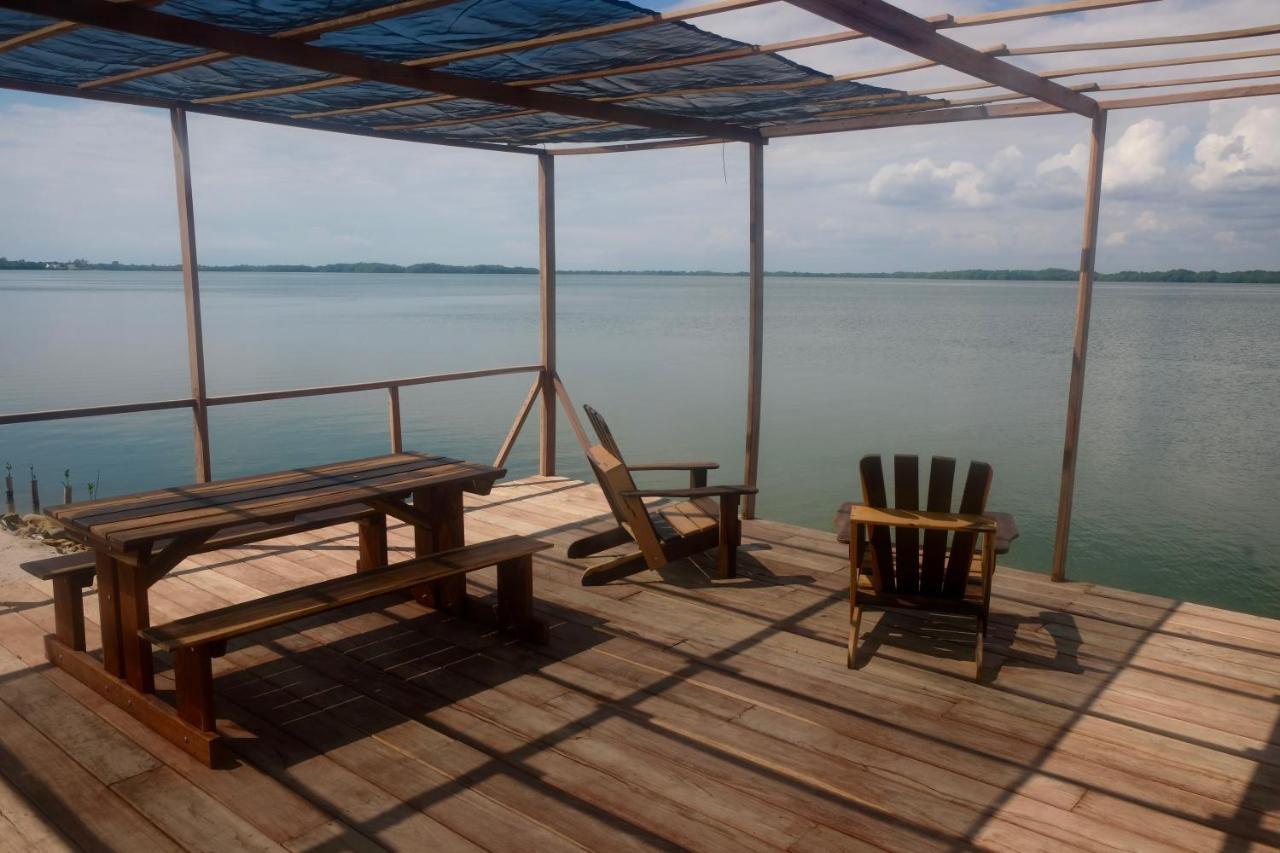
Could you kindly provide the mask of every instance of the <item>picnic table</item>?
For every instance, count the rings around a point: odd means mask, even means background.
[[[360,511],[359,571],[387,564],[386,517],[390,516],[414,526],[415,556],[425,556],[463,546],[463,492],[486,494],[506,470],[486,465],[421,453],[399,453],[52,507],[45,512],[65,527],[66,536],[94,550],[102,640],[102,661],[85,652],[83,614],[78,588],[73,595],[55,585],[55,633],[46,639],[49,660],[160,731],[190,740],[190,733],[174,727],[173,708],[152,695],[155,689],[152,646],[140,633],[149,627],[148,589],[189,556],[231,536],[238,545],[278,537],[295,520],[320,517],[353,505]],[[466,603],[464,574],[437,579],[413,592],[425,603],[457,611]]]

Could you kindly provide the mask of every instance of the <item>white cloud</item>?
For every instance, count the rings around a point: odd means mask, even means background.
[[[1144,119],[1128,127],[1114,144],[1108,147],[1104,155],[1103,191],[1123,190],[1150,186],[1158,183],[1168,175],[1178,146],[1188,133],[1185,127],[1168,128],[1162,120]],[[1089,147],[1078,142],[1067,151],[1055,154],[1041,161],[1036,168],[1036,176],[1047,189],[1078,189],[1088,169]]]
[[[1162,120],[1144,119],[1128,127],[1115,145],[1108,147],[1104,160],[1103,181],[1104,191],[1147,186],[1161,181],[1168,173],[1178,145],[1187,135],[1187,129],[1180,126],[1169,129]]]
[[[1207,133],[1198,143],[1195,150],[1196,165],[1191,178],[1192,185],[1203,191],[1216,190],[1240,191],[1261,189],[1280,186],[1280,107],[1251,107],[1228,133]]]
[[[1171,228],[1170,224],[1166,222],[1153,211],[1144,209],[1137,217],[1130,230],[1114,230],[1107,234],[1103,244],[1112,247],[1127,245],[1131,242],[1130,238],[1139,235],[1150,235],[1168,232]]]
[[[999,195],[1010,192],[1016,185],[1023,162],[1022,152],[1012,144],[998,152],[984,168],[971,162],[955,160],[943,166],[928,158],[906,163],[889,164],[880,168],[868,183],[868,191],[872,199],[888,204],[905,205],[938,205],[962,208],[981,208],[991,206]]]

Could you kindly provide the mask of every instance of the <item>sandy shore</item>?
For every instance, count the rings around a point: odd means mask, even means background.
[[[59,553],[53,548],[31,539],[18,536],[0,526],[0,584],[29,581],[32,576],[19,567],[20,563],[27,560],[55,556]]]

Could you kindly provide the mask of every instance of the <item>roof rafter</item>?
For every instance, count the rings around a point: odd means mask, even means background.
[[[927,22],[901,10],[882,0],[788,0],[794,5],[845,26],[857,29],[881,41],[925,58],[940,62],[956,70],[1088,117],[1096,115],[1099,107],[1092,99],[1016,66],[1001,61],[941,35]]]
[[[1067,111],[1055,105],[1032,101],[1027,103],[972,106],[954,106],[943,109],[924,110],[902,114],[869,115],[767,127],[761,131],[769,139],[881,128],[1043,115],[1062,114]],[[1106,100],[1097,102],[1102,110],[1115,110],[1218,100],[1280,95],[1280,84],[1259,85],[1176,93],[1135,98]]]
[[[83,25],[67,21],[56,21],[56,22],[0,41],[0,53],[35,43],[44,39],[74,31]],[[134,3],[147,7],[159,5],[164,0],[111,0],[111,2]]]
[[[597,37],[763,5],[781,0],[714,0],[697,6],[649,14],[623,21],[405,61],[406,65],[435,67],[459,60],[500,54]],[[1007,21],[1136,4],[1155,0],[1066,0],[1061,2],[970,16],[937,15],[926,19],[937,28],[976,26]],[[298,38],[319,34],[453,3],[460,0],[406,0],[391,5],[275,34],[279,38]],[[810,47],[862,38],[865,34],[850,29],[839,32],[781,42],[775,44],[686,58],[679,65],[697,64],[759,53],[769,53]],[[229,58],[229,54],[216,52],[121,73],[80,84],[88,89],[133,80]],[[312,85],[312,89],[341,85],[350,81],[337,79]],[[268,88],[258,97],[285,93]]]
[[[717,122],[607,104],[551,93],[511,87],[504,84],[427,69],[415,68],[327,48],[252,33],[99,0],[0,0],[0,7],[35,14],[53,16],[82,24],[314,70],[431,92],[438,92],[521,108],[533,108],[566,115],[633,125],[680,135],[716,136],[743,141],[759,141],[761,135],[755,130]]]
[[[455,4],[461,0],[401,0],[388,5],[285,30],[272,34],[272,38],[291,39],[306,39],[341,29],[368,24],[400,16]],[[218,51],[208,53],[117,74],[81,83],[79,88],[95,88],[180,70],[230,58],[235,54]]]
[[[403,64],[433,67],[461,59],[484,56],[638,29],[662,23],[685,20],[735,9],[747,8],[781,0],[716,0],[700,6],[660,13],[653,13],[611,24],[585,28],[519,41],[455,52],[444,55],[407,61]],[[275,38],[308,38],[334,31],[458,3],[462,0],[405,0],[386,6],[276,33]],[[232,54],[213,52],[201,56],[115,74],[82,84],[85,88],[94,88],[146,77],[230,58]]]
[[[71,87],[0,77],[0,88],[50,95],[70,97],[159,109],[182,109],[189,112],[288,127],[333,132],[349,135],[497,152],[536,155],[545,153],[541,149],[524,146],[472,141],[414,133],[376,132],[364,127],[294,119],[282,116],[246,114],[212,106],[194,105],[186,102],[149,96],[131,95],[94,90],[88,92]]]

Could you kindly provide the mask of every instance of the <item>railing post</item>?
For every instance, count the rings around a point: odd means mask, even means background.
[[[763,235],[763,144],[749,143],[749,346],[746,433],[744,484],[754,487],[757,483],[760,447],[763,330],[763,286],[764,258]],[[745,495],[742,516],[748,519],[755,517],[756,494]]]
[[[171,121],[178,208],[179,232],[182,260],[187,329],[190,382],[193,401],[193,420],[195,471],[197,482],[208,482],[211,477],[211,461],[199,283],[186,112],[180,109],[171,109]]]
[[[541,153],[538,157],[539,169],[539,234],[540,256],[540,327],[541,361],[543,366],[540,416],[539,474],[552,477],[556,471],[556,300],[555,296],[556,280],[554,174],[554,156]]]
[[[1095,265],[1107,116],[1106,110],[1100,110],[1093,120],[1089,171],[1087,180],[1084,226],[1081,254],[1074,341],[1063,455],[1059,502],[1052,561],[1052,581],[1065,581],[1075,475],[1081,420]]]
[[[388,387],[388,406],[390,443],[392,453],[401,453],[403,449],[399,386],[392,385]]]

